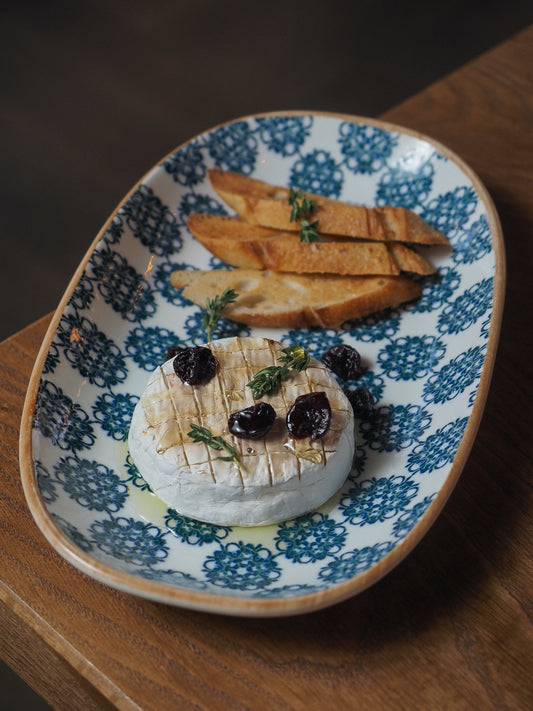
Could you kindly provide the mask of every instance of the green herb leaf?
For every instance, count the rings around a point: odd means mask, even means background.
[[[207,298],[205,306],[205,312],[202,320],[202,324],[206,330],[207,337],[207,341],[211,342],[212,333],[216,326],[224,309],[238,298],[239,294],[233,289],[227,288],[219,295],[217,295],[212,299]]]
[[[258,371],[247,385],[252,391],[254,399],[258,399],[265,394],[273,391],[278,387],[286,373],[284,369],[280,366],[269,366]]]
[[[291,369],[300,371],[306,368],[309,364],[310,358],[308,354],[308,349],[295,345],[282,349],[283,355],[278,358],[279,362],[284,364],[280,366],[268,366],[257,372],[247,386],[251,388],[254,399],[257,399],[277,389],[282,381],[286,378]]]
[[[316,228],[318,227],[318,219],[311,224],[308,219],[316,210],[316,204],[315,200],[309,198],[301,191],[297,191],[290,187],[289,194],[289,204],[292,208],[290,218],[290,222],[299,222],[300,226],[299,235],[301,242],[309,243],[318,240],[320,236]]]
[[[283,356],[277,359],[286,365],[291,369],[301,371],[308,367],[310,361],[310,357],[308,354],[308,350],[298,345],[293,345],[282,349]]]
[[[213,435],[209,429],[202,426],[191,423],[188,435],[194,442],[206,444],[206,445],[215,450],[224,450],[229,456],[220,456],[216,458],[225,461],[233,461],[241,471],[245,471],[237,456],[237,452],[235,448],[221,437]]]
[[[302,220],[300,223],[301,228],[299,233],[300,241],[310,244],[309,243],[319,240],[320,236],[316,229],[318,225],[318,221],[312,222],[314,223],[309,223],[308,220]]]

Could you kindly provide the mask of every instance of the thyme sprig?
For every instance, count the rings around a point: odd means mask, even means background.
[[[290,218],[290,222],[298,222],[300,227],[299,233],[300,241],[308,243],[318,240],[320,236],[316,229],[318,226],[318,220],[311,222],[309,220],[310,216],[316,211],[316,204],[315,200],[309,198],[301,191],[290,188],[289,193],[289,204],[292,208]]]
[[[223,461],[233,461],[242,472],[244,469],[238,458],[236,449],[232,445],[225,441],[222,437],[214,435],[209,429],[202,426],[191,423],[188,435],[194,442],[205,444],[211,448],[218,451],[222,450],[226,452],[228,456],[220,456],[216,458]]]
[[[204,308],[205,312],[201,323],[206,330],[207,338],[207,342],[211,342],[212,333],[216,326],[224,309],[238,298],[239,294],[232,288],[227,288],[219,295],[217,295],[212,299],[207,298],[206,303]]]
[[[308,354],[308,350],[298,345],[294,345],[282,349],[283,355],[277,359],[283,364],[279,366],[274,365],[265,367],[257,372],[247,386],[251,388],[255,400],[268,393],[274,391],[287,376],[291,370],[302,371],[309,365],[310,357]]]

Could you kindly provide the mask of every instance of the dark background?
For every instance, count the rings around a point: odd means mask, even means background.
[[[56,307],[71,275],[106,219],[133,184],[168,152],[191,137],[220,123],[253,113],[289,109],[322,110],[374,117],[533,22],[533,0],[449,0],[442,2],[411,0],[328,0],[324,2],[229,0],[84,0],[80,2],[20,0],[5,7],[0,17],[2,176],[0,195],[0,341]],[[0,663],[1,709],[47,709]]]
[[[2,84],[0,122],[3,149],[0,230],[3,267],[0,272],[0,340],[56,307],[74,270],[108,216],[135,182],[167,153],[187,139],[219,123],[252,113],[284,109],[325,110],[374,117],[533,22],[533,0],[449,0],[445,2],[378,0],[277,1],[223,0],[87,0],[79,2],[18,0],[2,11],[0,30]]]

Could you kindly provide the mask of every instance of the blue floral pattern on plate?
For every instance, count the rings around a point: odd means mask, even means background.
[[[283,113],[240,119],[200,135],[177,150],[146,175],[105,226],[70,293],[66,295],[37,374],[40,379],[32,413],[32,473],[46,509],[44,530],[54,526],[61,538],[60,553],[85,562],[88,573],[135,593],[176,604],[235,614],[286,614],[329,604],[373,583],[407,553],[427,528],[432,504],[445,499],[458,474],[453,464],[471,417],[487,356],[498,266],[493,244],[501,237],[490,199],[457,159],[431,141],[374,121],[324,115]],[[357,448],[353,469],[341,491],[317,511],[280,525],[249,529],[220,527],[188,519],[165,507],[147,488],[126,449],[129,420],[150,370],[164,360],[168,346],[202,343],[201,311],[168,284],[173,269],[227,268],[191,238],[185,224],[191,211],[229,213],[209,184],[207,170],[212,166],[362,204],[399,204],[413,209],[447,235],[454,249],[438,248],[428,254],[440,272],[422,281],[422,297],[414,304],[344,324],[339,330],[255,330],[221,319],[215,337],[255,333],[306,346],[317,359],[332,345],[348,343],[360,350],[366,370],[360,379],[344,384],[348,391],[363,385],[372,391],[377,405],[373,417],[356,421]]]

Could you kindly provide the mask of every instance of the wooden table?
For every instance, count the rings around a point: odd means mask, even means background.
[[[17,438],[23,401],[32,365],[50,317],[43,318],[0,345],[0,427],[2,450],[0,469],[0,655],[56,709],[100,709],[308,709],[533,709],[533,449],[531,283],[533,246],[533,26],[388,112],[383,118],[425,132],[451,147],[475,169],[490,191],[500,215],[507,248],[508,288],[501,338],[492,385],[479,433],[463,474],[441,517],[412,554],[396,569],[369,590],[335,607],[297,618],[243,619],[187,611],[142,600],[106,587],[89,578],[58,556],[39,532],[27,508],[19,477]]]

